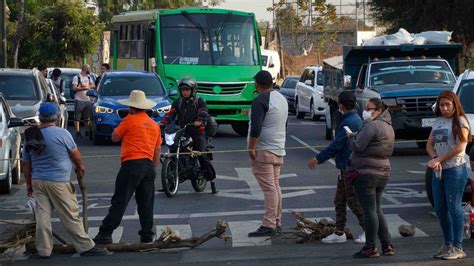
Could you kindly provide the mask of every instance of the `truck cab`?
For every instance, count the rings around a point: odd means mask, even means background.
[[[344,86],[338,90],[353,90],[357,100],[357,111],[361,113],[368,100],[372,98],[380,98],[388,107],[392,116],[393,127],[397,138],[419,140],[418,146],[423,147],[431,129],[429,121],[434,115],[431,108],[435,102],[438,95],[443,91],[454,89],[456,78],[453,70],[457,71],[457,55],[462,46],[457,44],[448,44],[444,45],[410,45],[388,46],[368,46],[360,47],[344,46],[343,71]],[[326,113],[330,116],[337,113],[337,94],[330,85],[325,91],[326,98],[331,107],[331,111]],[[334,130],[338,120],[326,117],[328,121],[335,121],[329,126]]]

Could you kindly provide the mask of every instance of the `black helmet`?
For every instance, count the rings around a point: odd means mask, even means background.
[[[186,87],[191,89],[191,95],[194,96],[196,95],[197,91],[197,83],[194,79],[190,78],[182,78],[178,83],[178,87],[180,94],[180,96],[182,96],[181,91],[182,88]]]

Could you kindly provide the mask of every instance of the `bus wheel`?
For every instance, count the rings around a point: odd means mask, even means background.
[[[243,136],[243,137],[248,135],[248,128],[249,126],[248,121],[239,121],[235,122],[231,122],[233,123],[231,125],[233,129],[239,136]]]

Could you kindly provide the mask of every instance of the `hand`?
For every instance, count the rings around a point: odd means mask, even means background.
[[[315,169],[318,164],[319,166],[319,161],[315,158],[313,158],[308,161],[308,165],[309,169],[313,170]]]
[[[81,178],[84,177],[85,173],[85,168],[82,164],[81,166],[76,166],[75,170],[76,174],[79,177],[77,178]]]
[[[249,150],[249,156],[252,161],[256,160],[257,152],[254,150]]]
[[[84,90],[89,90],[90,86],[91,85],[83,85],[82,88]]]
[[[32,185],[31,183],[27,184],[29,183],[26,183],[27,189],[27,195],[28,197],[32,197],[33,192]]]
[[[434,159],[433,159],[429,161],[428,161],[427,165],[428,167],[434,169],[432,170],[439,171],[441,169],[441,165],[440,161],[436,158]]]
[[[346,132],[346,135],[348,138],[352,136],[355,136],[357,134],[354,132]]]
[[[203,124],[199,121],[195,121],[194,124],[194,126],[198,127],[202,125]]]

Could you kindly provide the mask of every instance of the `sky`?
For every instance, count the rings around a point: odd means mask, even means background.
[[[241,11],[252,12],[256,14],[257,21],[264,20],[272,22],[272,13],[267,11],[267,8],[272,6],[272,0],[225,0],[225,2],[218,6],[218,8],[229,9]]]

